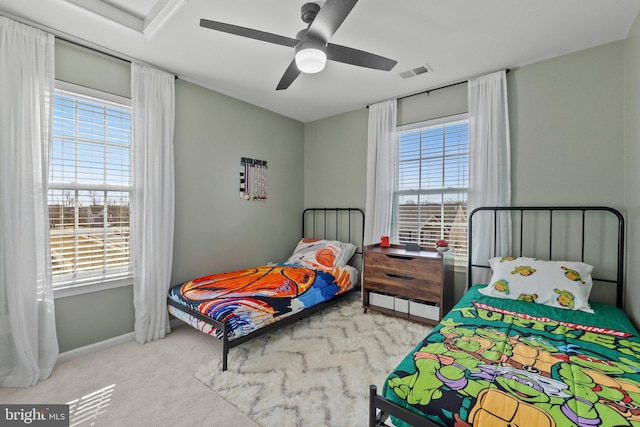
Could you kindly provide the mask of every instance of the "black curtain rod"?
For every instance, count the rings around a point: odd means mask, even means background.
[[[431,92],[455,86],[466,83],[468,82],[468,78],[467,80],[465,80],[450,84],[435,88],[422,91],[397,98],[399,100],[426,93],[428,94]],[[504,72],[508,74],[511,70],[507,68]]]
[[[418,92],[403,96],[397,98],[397,100],[400,100],[419,95],[424,94],[428,94],[431,92],[451,87],[466,83],[468,82],[468,78],[467,80],[465,80],[434,88]],[[504,70],[508,74],[511,70],[509,69]],[[369,108],[369,105],[367,105],[367,108]]]
[[[82,44],[81,43],[59,35],[55,34],[54,35],[56,38],[74,45],[90,50],[94,52],[102,54],[110,57],[124,62],[131,63],[132,60],[108,51],[106,48],[99,48]]]
[[[84,39],[73,36],[66,33],[41,24],[37,24],[26,19],[2,12],[1,15],[21,23],[41,30],[54,35],[54,37],[61,40],[72,44],[110,57],[119,60],[126,62],[131,63],[132,59],[125,55],[116,53],[105,47],[97,45]],[[175,73],[169,73],[174,74],[176,81],[178,77]]]
[[[69,43],[92,51],[128,63],[132,63],[132,59],[128,59],[127,57],[117,55],[117,54],[109,52],[107,48],[100,49],[92,46],[85,45],[79,42],[54,34],[55,37],[61,40]],[[178,75],[174,74],[175,79],[178,80]]]
[[[452,87],[459,85],[464,84],[468,82],[468,80],[463,80],[465,81],[461,81],[454,83],[431,89],[425,90],[407,95],[397,98],[397,100],[400,100],[419,95],[424,94],[428,94],[431,92],[447,88]]]

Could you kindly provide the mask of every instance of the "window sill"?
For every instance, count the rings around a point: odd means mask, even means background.
[[[126,277],[117,279],[90,283],[86,283],[75,285],[70,285],[58,288],[54,288],[54,299],[63,298],[84,294],[133,285],[133,277]]]

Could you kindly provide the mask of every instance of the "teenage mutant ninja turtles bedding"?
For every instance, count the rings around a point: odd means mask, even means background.
[[[430,334],[400,364],[385,382],[382,394],[389,400],[444,426],[560,426],[640,426],[640,337],[624,313],[618,309],[604,304],[592,303],[593,314],[581,311],[565,310],[524,301],[501,299],[480,294],[480,285],[472,288]],[[402,421],[394,420],[395,425],[407,426]]]

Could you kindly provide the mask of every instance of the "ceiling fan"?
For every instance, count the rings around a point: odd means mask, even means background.
[[[340,26],[354,7],[358,0],[327,0],[322,7],[315,3],[305,3],[301,9],[301,19],[309,26],[297,33],[296,38],[291,38],[257,30],[205,19],[200,19],[200,26],[218,31],[294,48],[295,52],[295,57],[286,70],[275,90],[283,90],[289,87],[301,72],[308,73],[317,73],[323,69],[327,59],[348,64],[374,69],[389,71],[396,65],[396,61],[374,54],[344,46],[327,43]]]

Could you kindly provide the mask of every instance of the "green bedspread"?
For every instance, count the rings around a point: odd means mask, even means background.
[[[522,301],[499,299],[482,295],[476,286],[470,290],[442,321],[400,364],[383,385],[383,396],[420,414],[427,414],[432,421],[449,426],[599,426],[640,426],[640,340],[638,333],[623,312],[609,305],[593,303],[594,314],[554,308]]]

